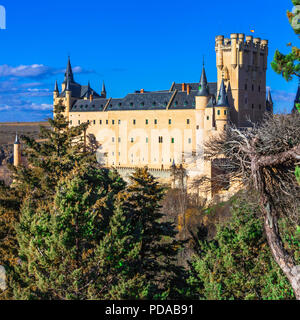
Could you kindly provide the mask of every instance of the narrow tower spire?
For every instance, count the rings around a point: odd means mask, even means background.
[[[203,65],[201,77],[200,81],[199,88],[198,96],[208,96],[209,94],[209,90],[207,80],[205,69],[204,62],[204,57],[203,60]]]
[[[273,104],[271,93],[270,87],[268,91],[267,101],[271,104]]]
[[[16,131],[16,136],[14,146],[14,153],[13,158],[14,166],[16,167],[20,165],[21,163],[21,146],[17,132]]]
[[[20,144],[19,138],[17,132],[16,133],[15,143],[13,144]]]
[[[70,59],[70,57],[68,57],[67,69],[66,67],[66,69],[64,82],[67,82],[68,78],[71,82],[74,82],[74,78],[72,69]]]
[[[106,90],[104,81],[103,80],[101,95],[103,98],[106,98]]]
[[[225,86],[224,81],[224,79],[223,78],[220,86],[220,87],[218,99],[217,104],[217,106],[225,106],[229,107],[228,99]]]
[[[58,84],[56,79],[55,84],[54,92],[59,92],[58,88]]]

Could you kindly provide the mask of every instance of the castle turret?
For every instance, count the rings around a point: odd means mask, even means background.
[[[232,33],[229,39],[221,35],[216,37],[216,41],[215,45],[218,76],[217,85],[219,89],[223,80],[227,90],[227,96],[230,107],[230,121],[238,127],[247,127],[252,125],[248,122],[249,117],[251,121],[256,122],[261,120],[265,111],[266,101],[266,72],[267,66],[268,44],[268,40],[263,40],[242,34]]]
[[[66,70],[65,75],[64,81],[62,85],[62,90],[65,90],[66,88],[67,83],[68,81],[73,82],[74,82],[74,77],[71,64],[70,59],[70,57],[68,57],[68,61]]]
[[[53,93],[53,96],[54,100],[58,98],[59,94],[58,86],[57,81],[56,79],[55,86]]]
[[[21,146],[18,135],[16,133],[16,137],[14,145],[14,165],[15,167],[20,166],[21,162]]]
[[[199,89],[196,96],[195,95],[195,100],[196,110],[200,111],[199,115],[198,124],[201,129],[203,129],[205,123],[204,119],[205,113],[205,109],[209,102],[210,97],[209,94],[209,90],[204,64],[203,62],[203,67],[200,81],[199,85]]]
[[[103,80],[101,95],[102,98],[106,98],[107,95],[104,81]]]
[[[66,84],[65,93],[65,115],[67,119],[68,121],[69,119],[69,114],[71,106],[71,98],[72,94],[70,86],[70,79],[68,79]]]
[[[219,92],[217,103],[215,107],[215,114],[216,130],[220,131],[224,130],[228,122],[229,110],[230,106],[228,102],[228,99],[225,86],[224,81],[222,80]]]

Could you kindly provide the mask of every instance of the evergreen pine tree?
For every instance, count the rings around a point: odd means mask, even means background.
[[[76,163],[88,165],[96,165],[96,160],[94,155],[90,152],[84,152],[86,143],[84,140],[84,133],[88,125],[84,123],[76,127],[69,127],[69,123],[64,116],[64,107],[58,104],[55,108],[55,114],[54,119],[49,119],[50,128],[45,127],[41,127],[40,138],[39,142],[25,136],[21,137],[25,145],[24,152],[26,159],[27,165],[16,167],[10,166],[13,176],[14,181],[10,186],[6,186],[1,182],[0,205],[0,223],[1,225],[0,238],[2,244],[0,251],[0,265],[4,266],[7,272],[8,279],[18,258],[16,254],[18,247],[15,234],[15,224],[18,222],[21,208],[25,200],[30,196],[32,200],[31,206],[39,207],[40,202],[46,202],[53,198],[55,192],[55,188],[59,180],[67,175]],[[5,298],[9,297],[10,288],[8,288],[4,294],[0,293],[0,298]]]
[[[126,234],[126,221],[118,216],[118,212],[113,216],[117,194],[125,187],[124,181],[114,172],[92,167],[83,167],[78,165],[58,184],[54,200],[46,202],[41,202],[36,206],[33,199],[29,197],[24,203],[21,212],[20,222],[16,229],[18,242],[20,247],[19,251],[20,263],[15,269],[14,276],[10,283],[14,291],[14,299],[74,299],[79,300],[86,299],[90,296],[94,298],[105,298],[105,295],[87,293],[95,287],[109,296],[110,274],[111,260],[104,259],[103,250],[107,253],[108,244],[111,240],[112,252],[108,256],[116,260],[125,262],[135,249],[134,246],[128,253],[122,247],[128,240],[122,238],[122,223],[125,224],[124,229]],[[116,271],[113,275],[114,285],[119,286]],[[115,240],[111,235],[117,232]],[[105,289],[99,287],[100,282]]]
[[[232,200],[231,219],[225,223],[217,225],[217,233],[214,239],[210,241],[202,239],[200,235],[194,235],[195,245],[195,254],[190,263],[190,268],[191,275],[189,281],[192,293],[200,299],[211,300],[229,300],[233,299],[242,300],[279,300],[294,299],[294,294],[292,288],[280,269],[273,259],[264,234],[263,221],[257,213],[260,209],[256,205],[247,203],[247,199],[243,197]]]
[[[165,217],[161,210],[161,201],[164,195],[164,189],[148,171],[147,168],[138,168],[132,175],[123,200],[124,202],[122,206],[125,213],[130,222],[130,232],[141,245],[137,266],[139,273],[145,276],[149,287],[147,297],[159,299],[174,298],[178,298],[183,296],[185,291],[185,278],[183,268],[176,265],[177,256],[179,251],[183,246],[183,242],[176,240],[176,236],[177,232],[173,224],[167,221],[163,221]]]

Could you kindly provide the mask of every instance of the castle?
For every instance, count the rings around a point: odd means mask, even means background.
[[[90,125],[87,133],[93,134],[101,145],[98,151],[97,158],[99,162],[108,167],[114,167],[126,178],[135,167],[147,166],[152,174],[165,181],[170,181],[173,167],[180,166],[185,169],[187,181],[191,181],[196,177],[203,175],[211,177],[213,173],[211,162],[205,160],[203,154],[205,141],[210,138],[222,132],[230,122],[240,128],[246,128],[251,127],[251,122],[259,122],[266,111],[273,112],[273,104],[270,91],[266,95],[266,77],[268,50],[268,41],[241,34],[231,34],[229,39],[219,35],[215,39],[217,82],[207,82],[204,63],[199,83],[177,83],[173,82],[169,89],[157,91],[147,91],[143,89],[128,94],[123,98],[108,98],[104,82],[100,95],[89,85],[83,86],[75,82],[69,57],[64,80],[60,93],[56,81],[53,96],[53,105],[65,105],[65,115],[72,127],[87,121]],[[207,197],[212,196],[213,191]]]

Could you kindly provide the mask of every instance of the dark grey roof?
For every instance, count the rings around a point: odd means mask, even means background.
[[[74,82],[70,82],[69,86],[72,93],[72,97],[80,99],[86,96],[88,92],[88,86],[82,86]],[[100,97],[100,96],[96,91],[91,88],[89,89],[93,92],[93,96],[96,98]],[[61,91],[60,97],[65,97],[65,91],[63,91],[62,93]]]
[[[73,105],[71,109],[71,111],[76,112],[76,111],[80,112],[91,111],[103,111],[103,110],[106,105],[108,101],[108,99],[97,98],[92,101],[88,100],[85,100],[81,99],[76,101]]]
[[[208,108],[213,107],[216,105],[216,101],[215,96],[212,96],[209,101],[209,102],[206,107]]]
[[[267,101],[271,104],[273,104],[271,93],[271,91],[269,88],[268,92]]]
[[[64,83],[66,83],[68,79],[72,82],[74,82],[74,78],[72,69],[70,59],[70,57],[68,57],[68,61],[66,70],[65,75]]]
[[[208,96],[209,94],[209,87],[207,81],[207,79],[205,71],[204,64],[203,66],[200,82],[199,86],[199,90],[198,95],[201,96]]]
[[[58,87],[57,81],[56,79],[55,85],[54,92],[59,92]]]
[[[129,94],[122,99],[112,99],[106,111],[115,110],[162,110],[166,108],[174,92],[165,91],[167,92],[157,92],[135,93]]]
[[[219,94],[217,102],[217,106],[224,106],[229,107],[229,104],[227,95],[225,87],[224,81],[222,78],[222,82],[221,82]]]
[[[208,86],[210,94],[214,94],[216,97],[217,93],[217,83],[215,82],[211,82],[213,83],[208,83]],[[185,84],[190,86],[192,91],[198,91],[199,89],[199,83],[185,83]],[[179,84],[175,83],[173,90],[173,92],[176,88],[179,91],[183,90],[182,89],[182,85],[180,82]]]
[[[16,134],[15,143],[13,144],[20,144],[19,138],[17,132]]]
[[[103,110],[109,100],[109,103],[105,111],[146,110],[162,110],[166,109],[168,105],[170,110],[187,109],[195,109],[195,98],[199,93],[198,89],[196,90],[191,90],[189,96],[186,91],[177,91],[174,96],[174,91],[170,91],[166,90],[140,93],[140,91],[126,95],[124,98],[118,98],[108,99],[102,98],[98,95],[92,102],[82,99],[85,95],[88,98],[85,94],[88,91],[89,87],[85,86],[81,93],[81,98],[76,102],[71,109],[73,112],[78,111],[78,112],[89,111],[103,111]],[[216,87],[216,83],[210,83],[211,92],[215,92]],[[212,106],[215,104],[215,98],[214,94],[211,94],[210,102]],[[169,105],[171,98],[172,98],[171,104]]]

